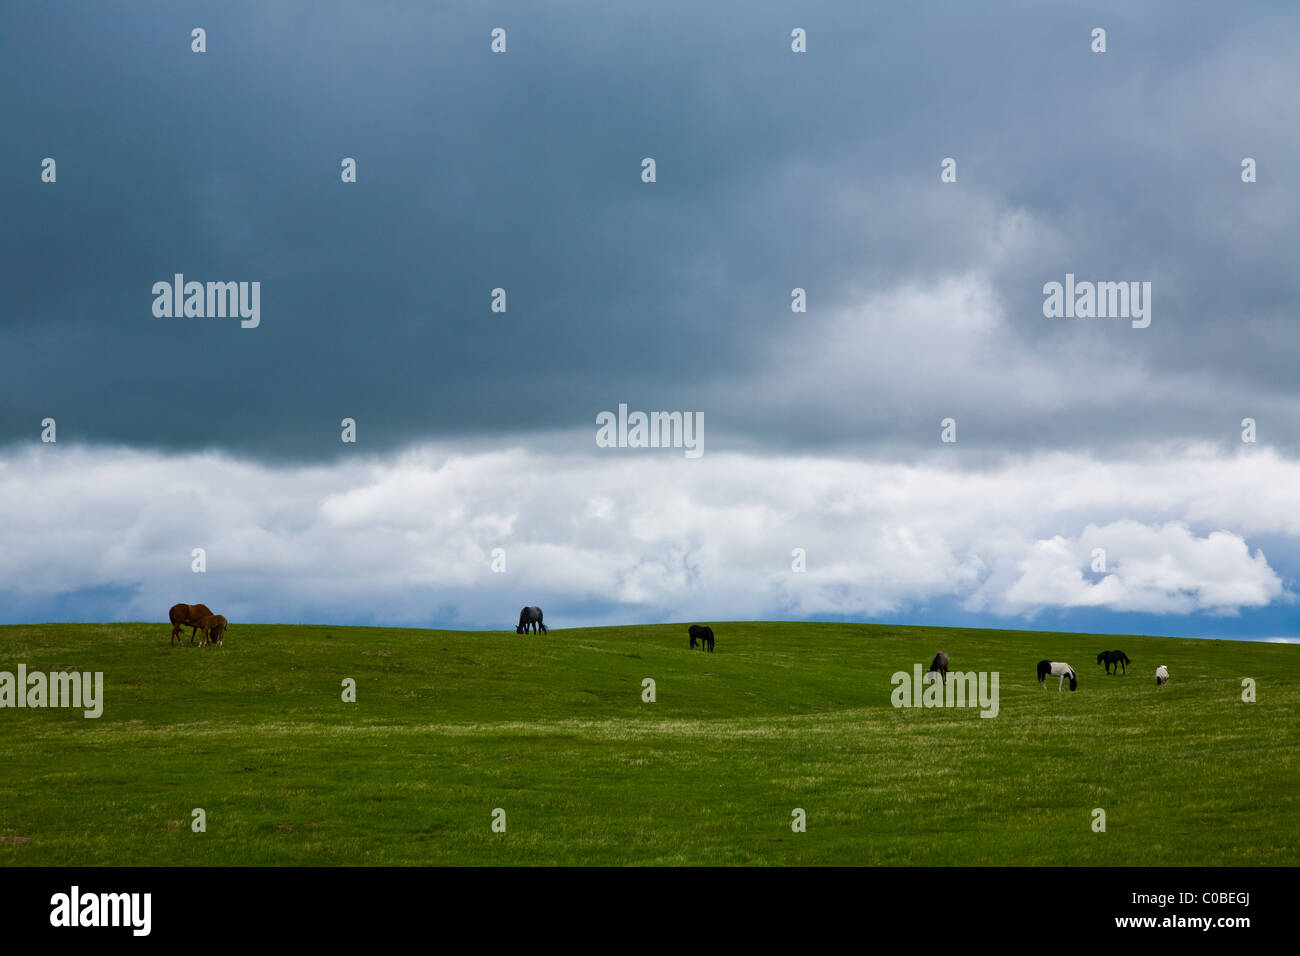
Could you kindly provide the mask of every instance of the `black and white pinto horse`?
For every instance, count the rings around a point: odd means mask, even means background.
[[[689,628],[690,648],[695,649],[698,644],[704,651],[713,652],[715,640],[710,626],[693,625]]]
[[[941,650],[934,657],[931,662],[927,676],[932,673],[939,673],[941,682],[946,683],[946,676],[948,672],[949,658],[948,654]]]
[[[1047,676],[1059,676],[1058,692],[1063,690],[1065,680],[1068,676],[1070,683],[1070,689],[1073,693],[1077,688],[1077,676],[1073,668],[1066,663],[1043,660],[1037,664],[1037,676],[1041,688],[1045,689],[1045,680]]]
[[[1119,669],[1122,667],[1126,675],[1126,664],[1131,662],[1124,652],[1117,650],[1112,651],[1104,651],[1097,655],[1097,664],[1105,664],[1107,674],[1112,674],[1112,667],[1115,667],[1114,673],[1119,673]]]
[[[531,628],[534,632],[540,628],[541,633],[547,633],[547,628],[543,622],[543,612],[539,607],[530,606],[522,608],[519,617],[519,622],[516,629],[516,634],[525,634]]]
[[[1158,686],[1164,685],[1168,683],[1170,678],[1169,671],[1165,665],[1161,665],[1155,670],[1156,682]]]

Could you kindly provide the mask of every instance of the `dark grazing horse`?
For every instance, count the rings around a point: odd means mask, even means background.
[[[701,649],[713,652],[715,640],[711,627],[699,625],[693,625],[689,628],[690,648],[694,649],[698,643]]]
[[[1105,664],[1107,674],[1112,674],[1112,665],[1115,669],[1114,673],[1119,673],[1119,669],[1123,668],[1126,675],[1126,664],[1132,661],[1121,651],[1115,650],[1113,651],[1104,651],[1097,655],[1097,664]]]
[[[934,657],[929,668],[928,673],[939,673],[941,678],[942,682],[946,683],[946,676],[948,672],[949,658],[948,654],[941,650]]]
[[[541,633],[545,634],[549,631],[543,622],[543,612],[539,607],[530,606],[521,609],[516,634],[525,634],[531,629],[535,632],[540,628]]]
[[[172,626],[171,645],[175,646],[184,626],[192,627],[191,643],[195,643],[195,635],[201,625],[201,621],[212,614],[211,610],[205,605],[201,604],[192,605],[182,604],[176,604],[169,609],[169,619]]]

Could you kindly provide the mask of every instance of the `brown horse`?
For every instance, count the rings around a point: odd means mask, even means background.
[[[210,643],[218,646],[222,645],[228,624],[227,619],[221,615],[208,615],[200,620],[199,629],[206,635],[202,647]]]
[[[211,616],[212,612],[206,605],[200,604],[193,605],[181,604],[176,604],[169,610],[169,618],[172,625],[171,645],[175,646],[183,626],[192,626],[191,644],[195,643],[195,635],[200,626],[200,622],[203,618]]]

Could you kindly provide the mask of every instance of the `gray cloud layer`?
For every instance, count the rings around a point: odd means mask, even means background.
[[[415,441],[571,433],[613,406],[705,410],[714,446],[899,458],[935,444],[941,416],[957,416],[966,451],[1103,450],[1191,439],[1232,444],[1246,415],[1260,421],[1261,440],[1294,454],[1300,447],[1296,252],[1300,221],[1294,178],[1300,143],[1294,116],[1300,10],[1289,4],[1223,5],[1215,10],[1172,3],[1078,11],[1022,5],[740,7],[567,5],[442,9],[400,4],[360,17],[352,6],[215,9],[201,13],[12,5],[1,14],[0,81],[11,92],[1,166],[0,442],[33,441],[42,417],[58,418],[61,439],[180,449],[215,448],[263,458],[321,459],[339,452],[338,420],[357,417],[369,449],[394,449]],[[154,319],[150,286],[180,270],[190,278],[261,280],[263,321],[255,331],[224,320]],[[1072,271],[1082,278],[1151,280],[1153,325],[1043,318],[1041,286]],[[509,53],[488,53],[491,27],[509,29]],[[808,28],[810,53],[789,53],[791,27]],[[207,27],[209,53],[189,53],[189,29]],[[341,157],[358,158],[359,183],[339,183]],[[1106,26],[1110,52],[1090,54],[1088,32]],[[810,313],[789,312],[791,287],[808,289]],[[507,288],[509,313],[489,313],[489,290]],[[1259,160],[1260,182],[1240,183],[1241,157]],[[42,157],[58,159],[58,184],[38,182]],[[938,182],[942,157],[958,159],[958,184]],[[642,156],[658,160],[659,183],[638,181]]]

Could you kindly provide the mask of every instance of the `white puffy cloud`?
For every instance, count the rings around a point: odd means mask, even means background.
[[[1089,525],[1076,539],[1058,535],[1032,543],[1025,557],[1016,563],[1017,578],[1008,585],[990,580],[971,604],[986,596],[1001,614],[1049,608],[1097,607],[1120,611],[1135,611],[1160,614],[1233,613],[1242,608],[1264,607],[1283,596],[1283,584],[1259,550],[1252,554],[1241,536],[1225,531],[1214,531],[1200,538],[1179,521],[1151,527],[1126,518],[1101,527]],[[1104,571],[1091,572],[1098,551],[1105,558]]]
[[[1051,453],[963,469],[944,459],[907,463],[711,452],[695,462],[677,452],[629,449],[554,456],[520,448],[487,451],[435,446],[326,466],[274,467],[214,454],[178,455],[61,445],[0,455],[0,580],[9,599],[30,603],[96,588],[130,594],[113,607],[88,607],[83,619],[159,620],[170,603],[202,600],[234,619],[289,622],[337,621],[456,626],[505,626],[523,603],[541,603],[558,625],[657,620],[890,615],[939,599],[1005,617],[1079,607],[1172,614],[1229,614],[1292,599],[1251,535],[1300,538],[1300,464],[1260,447],[1227,456],[1208,448],[1156,449],[1143,460],[1104,461],[1080,454]],[[208,572],[190,572],[191,548],[206,548]],[[506,549],[506,573],[491,572],[492,549]],[[1093,548],[1106,549],[1106,573],[1091,571]],[[795,547],[807,552],[807,573],[790,569]]]

